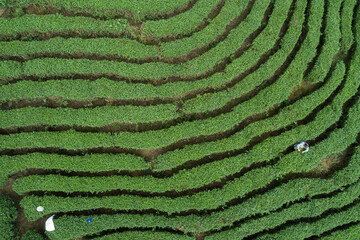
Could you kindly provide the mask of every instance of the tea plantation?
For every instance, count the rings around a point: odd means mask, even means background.
[[[56,240],[77,239],[111,240],[116,239],[210,240],[267,239],[341,239],[360,239],[360,9],[358,0],[48,0],[0,0],[0,239]],[[44,227],[53,215],[54,231]],[[310,148],[295,147],[301,142]]]

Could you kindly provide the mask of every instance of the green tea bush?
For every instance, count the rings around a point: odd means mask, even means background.
[[[204,239],[356,239],[359,225],[360,169],[360,101],[359,97],[360,83],[360,10],[357,0],[263,0],[220,0],[136,1],[122,0],[108,1],[20,0],[11,2],[0,0],[0,88],[0,177],[1,193],[18,194],[21,214],[18,226],[23,239]],[[0,211],[5,216],[0,219],[1,239],[20,239],[13,224],[17,213],[12,203],[0,198]],[[42,224],[54,214],[55,231],[46,232]],[[299,153],[293,146],[304,141],[309,145],[309,152]],[[40,205],[45,210],[36,211]]]
[[[15,223],[18,213],[14,203],[10,198],[2,196],[0,196],[0,239],[6,240],[10,240],[19,239],[18,235],[17,230],[15,227]]]
[[[146,15],[151,15],[147,18],[156,18],[161,16],[167,11],[173,11],[179,8],[185,7],[189,2],[189,0],[185,0],[167,1],[164,3],[163,1],[155,0],[147,1],[149,0],[137,0],[136,4],[133,4],[133,2],[125,0],[107,0],[103,1],[91,0],[79,0],[75,1],[57,0],[14,0],[16,1],[0,0],[0,6],[7,7],[26,7],[30,5],[37,4],[41,6],[50,7],[54,7],[59,9],[63,9],[71,12],[78,13],[83,13],[90,14],[96,17],[104,17],[104,15],[108,18],[112,18],[117,16],[121,13],[124,14],[124,12],[129,11],[135,14],[141,12]]]
[[[21,239],[24,240],[45,240],[45,237],[43,235],[36,231],[32,231],[30,230],[26,232],[25,231],[25,235],[24,233]]]
[[[142,227],[155,227],[166,229],[170,227],[175,229],[179,227],[179,222],[188,231],[200,231],[198,230],[208,231],[212,229],[219,230],[228,225],[251,214],[261,213],[266,214],[271,212],[271,210],[276,210],[275,206],[282,207],[284,202],[289,201],[288,205],[297,206],[289,202],[295,202],[296,198],[302,196],[309,199],[311,203],[311,197],[322,192],[330,192],[339,188],[341,183],[351,183],[351,181],[357,182],[360,176],[360,172],[357,169],[360,163],[359,158],[359,148],[356,152],[348,167],[334,175],[335,185],[332,179],[320,179],[308,178],[292,180],[288,183],[284,184],[280,187],[263,194],[259,194],[254,198],[219,212],[199,216],[194,214],[186,216],[178,216],[169,218],[162,216],[148,214],[144,215],[140,214],[117,214],[112,216],[106,215],[97,215],[93,223],[97,222],[94,230],[94,226],[89,226],[86,222],[87,215],[81,217],[69,216],[60,217],[55,224],[63,226],[62,231],[55,232],[47,234],[52,238],[56,239],[76,237],[87,232],[99,232],[106,229],[112,228],[129,227],[141,224]],[[277,194],[286,194],[290,198],[276,198]],[[73,231],[71,227],[72,224],[79,226],[78,231]],[[277,202],[273,204],[265,204],[274,200],[275,198]],[[217,221],[222,218],[226,221]],[[261,229],[262,225],[256,225]],[[251,222],[256,224],[256,220]]]

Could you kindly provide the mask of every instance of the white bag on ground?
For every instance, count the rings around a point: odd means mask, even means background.
[[[54,231],[55,229],[55,228],[54,224],[53,219],[55,215],[53,215],[47,219],[45,223],[45,230],[48,231]]]

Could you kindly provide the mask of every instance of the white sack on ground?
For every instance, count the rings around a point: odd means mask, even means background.
[[[53,221],[53,217],[56,215],[52,215],[51,217],[47,219],[45,223],[45,227],[46,231],[54,231],[55,229],[54,223]]]

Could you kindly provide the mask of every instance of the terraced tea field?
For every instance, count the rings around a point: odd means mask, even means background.
[[[221,240],[256,239],[360,239],[360,102],[359,97],[360,75],[360,19],[359,0],[76,0],[30,0],[14,1],[0,0],[0,169],[1,199],[0,239],[49,239],[53,240],[80,239],[110,240],[117,239]],[[309,144],[309,152],[302,153],[294,149],[294,145],[303,141]],[[54,231],[45,231],[45,221],[53,215]]]

